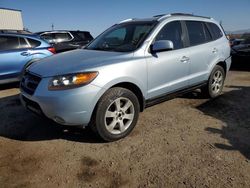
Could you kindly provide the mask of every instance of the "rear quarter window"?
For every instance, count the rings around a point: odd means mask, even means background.
[[[216,24],[212,23],[208,23],[208,25],[210,29],[213,36],[213,39],[216,40],[222,37],[223,36],[223,32],[221,30]]]
[[[31,48],[35,48],[41,45],[41,42],[40,41],[28,38],[27,39],[28,41],[31,47]]]

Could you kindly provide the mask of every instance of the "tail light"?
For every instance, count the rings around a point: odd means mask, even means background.
[[[56,53],[56,51],[54,47],[51,47],[47,49],[49,51],[54,54]]]

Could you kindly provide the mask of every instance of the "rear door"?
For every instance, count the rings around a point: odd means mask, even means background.
[[[190,66],[189,81],[189,85],[192,86],[200,84],[204,82],[208,79],[209,75],[209,68],[210,64],[215,57],[218,49],[217,50],[212,41],[212,37],[205,23],[200,21],[185,21],[186,25],[187,32],[187,36],[189,40],[188,56],[190,57]]]
[[[29,51],[30,46],[29,45],[25,39],[21,37],[9,36],[0,35],[0,80],[7,79],[17,78],[20,74],[24,65],[29,61],[32,59],[32,55]]]

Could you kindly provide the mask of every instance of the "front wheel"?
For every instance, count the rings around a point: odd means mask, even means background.
[[[128,135],[132,131],[136,124],[138,119],[140,106],[137,98],[134,93],[127,89],[118,87],[116,87],[108,90],[100,100],[97,105],[95,119],[94,128],[101,138],[107,141],[114,141],[122,138]]]
[[[202,89],[202,92],[206,95],[211,98],[215,98],[219,96],[222,92],[224,84],[225,78],[225,72],[223,68],[221,66],[217,65],[216,65],[212,71],[208,81],[207,86]]]

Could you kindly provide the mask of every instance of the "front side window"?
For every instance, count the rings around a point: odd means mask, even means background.
[[[206,38],[203,26],[203,23],[198,21],[186,21],[186,25],[187,27],[188,33],[190,44],[190,46],[193,46],[201,44],[206,43]]]
[[[143,42],[150,32],[153,29],[157,22],[153,21],[150,21],[146,22],[135,22],[125,23],[113,26],[98,37],[84,49],[98,50],[109,51],[128,52],[136,50]]]
[[[167,24],[163,27],[156,37],[155,41],[164,40],[169,40],[173,42],[174,48],[175,49],[180,49],[184,47],[183,45],[182,34],[182,30],[181,23],[179,21],[175,21]]]

